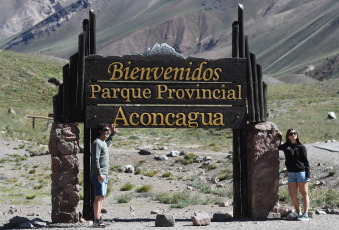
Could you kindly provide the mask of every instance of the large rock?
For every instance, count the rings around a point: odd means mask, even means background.
[[[328,112],[328,119],[337,119],[336,114],[333,112]]]
[[[275,124],[270,122],[263,122],[265,123],[251,124],[247,125],[247,147],[248,163],[247,161],[248,169],[248,186],[250,213],[251,217],[256,218],[268,218],[269,213],[278,201],[279,177],[279,154],[278,147],[280,142],[280,138],[278,134],[279,130]]]
[[[140,149],[139,154],[142,155],[151,155],[151,151],[147,149]]]
[[[175,223],[175,220],[173,216],[172,215],[158,214],[157,213],[155,224],[156,227],[174,227]]]
[[[195,215],[191,217],[192,221],[194,226],[203,226],[210,225],[211,220],[211,216],[210,218],[209,214],[205,213],[195,213]]]

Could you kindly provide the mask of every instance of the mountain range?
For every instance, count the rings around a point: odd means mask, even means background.
[[[104,56],[109,56],[131,54],[140,54],[156,43],[167,43],[186,57],[191,56],[213,59],[231,56],[232,22],[237,20],[238,2],[233,0],[58,0],[1,0],[0,15],[0,47],[17,52],[34,53],[67,59],[77,51],[78,36],[82,31],[82,21],[88,17],[89,9],[93,9],[96,14],[97,48],[97,53]],[[339,77],[339,0],[243,0],[244,11],[245,33],[248,37],[251,52],[256,54],[257,61],[263,68],[263,73],[282,81],[293,78],[311,78],[321,80]]]

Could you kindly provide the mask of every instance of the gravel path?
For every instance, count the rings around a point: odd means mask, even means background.
[[[184,209],[170,209],[168,205],[158,203],[145,199],[144,204],[139,198],[138,203],[120,204],[108,202],[106,204],[107,214],[103,214],[103,218],[110,224],[106,229],[204,229],[267,229],[297,229],[301,230],[322,229],[339,229],[339,215],[316,215],[307,222],[289,221],[279,219],[269,220],[255,220],[239,219],[226,222],[211,222],[211,225],[199,227],[193,226],[190,217],[196,212],[204,212],[208,213],[212,216],[213,213],[226,212],[232,211],[232,206],[225,208],[218,207],[217,205],[191,206]],[[11,214],[6,213],[11,209],[11,205],[0,205],[0,228],[12,218],[15,216],[25,217],[29,219],[38,218],[48,222],[51,222],[50,214],[51,206],[49,201],[44,205],[14,205],[15,212]],[[311,166],[315,166],[320,163],[320,164],[333,167],[339,170],[339,152],[335,152],[320,148],[315,147],[314,144],[307,144],[308,156]],[[175,227],[167,228],[161,228],[155,227],[155,214],[151,214],[151,211],[156,209],[165,210],[164,213],[173,215],[176,220]],[[18,146],[18,142],[0,139],[0,159],[6,156],[4,154],[28,154],[23,150],[13,148]],[[86,223],[84,224],[52,224],[40,229],[93,229]],[[34,157],[34,160],[40,160],[48,163],[50,156]],[[3,168],[0,168],[0,174],[3,174]],[[114,149],[115,153],[119,152],[119,149]],[[32,212],[35,216],[29,216]]]

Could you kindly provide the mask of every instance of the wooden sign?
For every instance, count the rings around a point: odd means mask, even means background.
[[[166,56],[158,58],[141,56],[105,57],[94,55],[85,57],[85,89],[86,119],[85,126],[89,128],[95,128],[101,123],[112,123],[120,127],[132,128],[151,127],[164,128],[175,127],[184,128],[221,127],[236,128],[243,127],[246,114],[246,89],[247,63],[245,59],[231,58],[226,58],[214,60],[209,60],[198,58],[192,58],[182,59],[178,58],[166,59]]]

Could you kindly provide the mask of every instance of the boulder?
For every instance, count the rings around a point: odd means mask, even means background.
[[[172,215],[158,214],[157,213],[155,224],[156,227],[174,227],[175,223],[175,220],[173,216]]]
[[[125,172],[128,173],[134,173],[135,171],[135,167],[131,165],[127,165],[125,166],[126,170]]]
[[[203,226],[210,225],[211,219],[209,215],[210,214],[204,213],[195,213],[195,215],[191,217],[192,221],[194,226]]]
[[[336,116],[337,115],[333,112],[328,112],[328,119],[337,119]]]
[[[140,149],[139,154],[142,155],[151,155],[151,151],[147,149]]]

